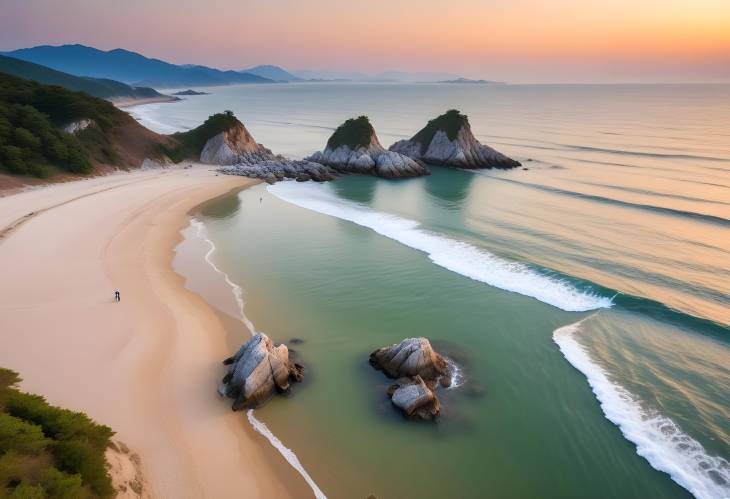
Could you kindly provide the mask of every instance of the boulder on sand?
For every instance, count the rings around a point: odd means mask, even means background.
[[[235,355],[225,360],[224,364],[229,366],[228,371],[222,381],[219,391],[221,395],[234,399],[232,409],[237,410],[256,407],[270,398],[273,394],[286,392],[290,387],[290,381],[300,382],[303,377],[303,367],[290,361],[288,347],[282,344],[275,346],[268,336],[262,333],[257,333],[241,347]]]

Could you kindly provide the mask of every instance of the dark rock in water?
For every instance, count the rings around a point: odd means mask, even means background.
[[[189,90],[180,91],[173,93],[173,95],[180,96],[193,96],[204,95],[208,95],[208,93],[207,92],[203,92],[195,91],[191,89],[187,89]]]
[[[264,333],[257,333],[241,347],[235,355],[222,362],[229,367],[218,391],[221,395],[234,399],[232,409],[237,410],[255,407],[265,402],[275,393],[282,393],[288,391],[290,387],[290,381],[299,382],[303,379],[305,369],[301,365],[290,361],[288,348],[284,344],[276,346]]]
[[[305,340],[301,338],[292,338],[290,341],[290,343],[295,344],[300,344],[304,343]]]
[[[475,169],[484,168],[494,168],[507,169],[520,166],[519,162],[512,159],[486,145],[481,144],[472,133],[467,116],[462,114],[457,110],[452,109],[440,116],[428,122],[426,126],[410,139],[398,141],[390,147],[390,151],[397,152],[419,161],[432,164],[451,167]]]
[[[380,144],[374,129],[366,116],[361,116],[355,119],[349,119],[337,128],[328,141],[324,150],[315,153],[306,159],[315,162],[323,164],[343,173],[351,173],[366,174],[389,178],[404,178],[431,174],[423,164],[397,152],[388,151]]]
[[[406,417],[410,419],[431,420],[435,419],[440,413],[440,402],[430,387],[424,381],[419,375],[409,378],[401,378],[393,385],[388,390],[391,401],[395,406],[402,410]]]
[[[381,348],[371,353],[369,361],[373,367],[384,372],[388,377],[397,378],[396,382],[388,388],[387,393],[394,405],[403,411],[404,415],[410,419],[433,420],[440,414],[440,402],[434,391],[438,385],[446,387],[451,385],[451,376],[449,372],[448,365],[444,358],[432,349],[430,342],[425,338],[408,338],[398,344],[387,347]]]

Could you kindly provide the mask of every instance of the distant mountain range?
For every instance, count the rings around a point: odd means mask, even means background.
[[[171,88],[253,83],[316,81],[395,82],[429,82],[433,83],[467,81],[458,75],[440,72],[419,72],[387,71],[374,74],[333,70],[303,70],[290,71],[276,65],[261,65],[238,71],[217,69],[200,65],[178,65],[119,48],[107,51],[77,44],[73,45],[51,46],[45,45],[2,53],[3,55],[33,63],[76,76],[100,79],[111,79],[137,87]]]
[[[248,73],[235,71],[225,71],[197,65],[176,65],[161,60],[149,58],[137,53],[121,49],[106,51],[81,45],[45,46],[21,49],[2,54],[38,64],[73,75],[116,80],[137,86],[145,86],[161,88],[196,86],[205,86],[247,83],[273,83],[272,79]]]
[[[293,74],[278,66],[272,65],[260,65],[240,71],[243,73],[247,73],[252,74],[272,80],[283,82],[292,82],[305,80]]]
[[[110,100],[119,99],[141,99],[162,98],[167,97],[151,88],[145,87],[135,87],[115,80],[84,77],[79,77],[43,66],[11,57],[0,56],[0,71],[18,77],[44,84],[60,86],[70,90],[85,92],[92,96]]]
[[[335,70],[322,69],[324,70],[296,70],[291,72],[299,78],[306,80],[323,81],[347,81],[370,82],[439,82],[447,80],[453,80],[461,77],[455,74],[436,72],[419,72],[387,71],[374,74],[368,74],[360,72],[346,72]]]

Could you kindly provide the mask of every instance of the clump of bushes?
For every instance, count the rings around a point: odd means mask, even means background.
[[[93,170],[92,160],[114,163],[117,159],[110,142],[110,132],[126,116],[109,102],[78,92],[74,92],[60,87],[43,85],[0,72],[0,169],[10,173],[47,177],[56,168],[76,174],[88,174]],[[94,125],[74,135],[63,132],[59,127],[83,119],[93,120]]]
[[[371,124],[367,116],[362,115],[357,118],[353,118],[346,120],[343,124],[338,127],[329,139],[326,146],[331,149],[335,149],[344,145],[354,150],[360,147],[366,147],[370,144],[371,138],[375,133],[374,129]]]
[[[203,124],[187,132],[179,132],[172,135],[176,142],[176,146],[159,146],[161,153],[167,156],[173,161],[177,163],[187,159],[198,158],[207,141],[220,133],[228,130],[241,123],[231,110],[226,111],[209,116]]]
[[[104,454],[114,432],[109,427],[97,424],[84,414],[48,405],[43,397],[22,392],[14,386],[20,379],[16,372],[0,368],[0,497],[52,499],[99,498],[113,497],[115,493],[107,470]]]

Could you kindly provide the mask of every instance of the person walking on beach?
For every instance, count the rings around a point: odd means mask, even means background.
[[[117,288],[114,292],[114,299],[116,302],[120,302],[121,298],[120,296],[120,292]]]

